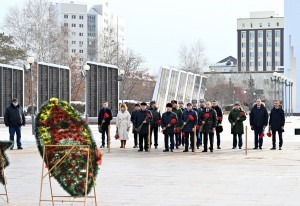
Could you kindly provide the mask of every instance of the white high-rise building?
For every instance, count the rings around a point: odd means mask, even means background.
[[[66,37],[65,42],[68,46],[68,49],[64,52],[68,52],[69,56],[78,57],[78,63],[81,67],[87,61],[98,61],[98,55],[99,48],[98,40],[104,36],[111,35],[111,44],[117,44],[120,52],[124,49],[124,19],[115,15],[111,14],[108,7],[108,4],[102,5],[98,5],[90,6],[83,4],[72,3],[56,3],[56,10],[58,14],[58,22],[65,30]]]

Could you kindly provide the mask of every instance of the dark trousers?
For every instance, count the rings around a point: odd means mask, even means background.
[[[209,136],[210,145],[209,149],[212,150],[213,150],[214,138],[214,133],[203,133],[204,135],[204,150],[207,151],[208,137]]]
[[[202,144],[203,134],[202,132],[199,132],[199,141],[200,145],[199,146],[203,145]]]
[[[151,130],[150,137],[151,143],[150,143],[152,146],[152,133],[154,133],[154,146],[158,146],[158,127],[152,127],[151,125]]]
[[[185,150],[188,150],[189,146],[189,141],[191,141],[191,147],[193,151],[194,149],[194,132],[185,132],[185,138],[184,136],[185,140]]]
[[[181,142],[184,147],[185,144],[185,140],[184,133],[180,133],[179,139],[180,138],[181,138]]]
[[[181,138],[181,133],[177,133],[175,134],[176,146],[180,146],[181,144],[181,140],[182,136]]]
[[[148,150],[148,134],[139,134],[139,146],[140,150],[144,150],[142,149]]]
[[[202,139],[200,139],[200,131],[198,130],[196,130],[196,147],[199,148],[200,146],[201,144],[202,146]],[[195,140],[191,140],[191,142],[193,141]]]
[[[18,148],[22,146],[21,141],[21,127],[9,127],[10,141],[13,141],[14,142],[14,136],[16,132],[17,140],[17,146]],[[13,143],[12,147],[13,149],[14,145]]]
[[[220,133],[216,133],[217,142],[217,146],[220,146],[221,141],[220,140]]]
[[[137,146],[138,144],[138,133],[134,132],[134,146]]]
[[[233,134],[233,147],[236,148],[237,144],[237,135],[238,137],[238,144],[239,148],[243,146],[242,135],[243,134]]]
[[[255,128],[254,131],[254,136],[255,148],[260,147],[262,147],[263,143],[263,138],[260,138],[260,134],[263,133],[263,128]]]
[[[105,146],[105,133],[106,135],[106,142],[108,142],[108,127],[103,127],[102,132],[102,146]]]
[[[174,133],[170,133],[168,134],[164,134],[165,148],[167,150],[169,150],[169,139],[170,137],[171,149],[172,151],[174,148]]]
[[[278,132],[279,140],[279,147],[282,147],[283,141],[282,135],[282,131],[280,131],[272,130],[272,140],[273,148],[276,148],[276,132]]]

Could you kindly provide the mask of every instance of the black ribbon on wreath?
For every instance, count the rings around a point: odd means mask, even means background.
[[[4,182],[5,183],[3,174],[2,170],[3,170],[9,165],[9,161],[7,155],[6,157],[5,150],[6,150],[12,146],[13,144],[13,142],[11,141],[0,141],[0,148],[1,152],[0,157],[1,162],[0,163],[0,184],[1,182],[4,186]]]

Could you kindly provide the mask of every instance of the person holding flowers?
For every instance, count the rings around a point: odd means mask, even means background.
[[[177,123],[177,115],[173,112],[172,111],[172,104],[170,103],[169,102],[166,106],[166,112],[162,114],[161,125],[162,131],[164,135],[165,146],[165,150],[162,151],[165,152],[169,152],[169,149],[170,149],[172,153],[174,149],[174,129]],[[170,139],[171,144],[171,148],[169,148],[169,139]]]
[[[150,109],[149,109],[152,115],[151,126],[150,138],[151,143],[150,143],[152,146],[152,134],[154,134],[154,145],[156,150],[158,146],[158,129],[161,123],[161,115],[156,105],[156,103],[155,101],[151,101],[150,104]]]
[[[105,146],[105,133],[106,135],[106,142],[108,142],[107,137],[108,139],[108,126],[109,126],[112,119],[112,113],[110,109],[108,107],[108,103],[106,100],[103,104],[103,108],[99,111],[98,118],[98,124],[99,132],[102,133],[102,146],[101,144],[100,148],[104,148]]]
[[[142,152],[144,148],[145,152],[148,152],[148,127],[151,123],[152,116],[150,111],[148,110],[147,109],[147,103],[143,102],[141,104],[141,110],[138,111],[135,118],[135,126],[134,124],[135,129],[139,135],[139,150],[137,151]]]
[[[195,126],[197,125],[198,119],[196,112],[192,109],[192,105],[191,103],[187,103],[187,107],[185,111],[184,110],[182,118],[183,124],[182,128],[180,129],[184,131],[185,145],[185,150],[182,152],[188,152],[189,146],[189,138],[191,142],[192,153],[193,151],[194,153],[194,140]]]
[[[125,148],[126,144],[126,140],[128,140],[128,133],[130,129],[131,121],[131,116],[129,112],[127,110],[127,105],[125,104],[121,104],[120,106],[120,110],[117,115],[116,122],[117,133],[121,142],[121,147],[119,148]]]
[[[212,110],[213,108],[216,112],[217,116],[217,124],[216,131],[217,145],[217,149],[221,149],[220,145],[221,143],[220,133],[223,131],[222,123],[223,117],[223,113],[221,108],[219,107],[218,102],[219,101],[214,100],[212,103]]]
[[[284,130],[285,120],[285,116],[284,111],[281,106],[279,100],[275,100],[274,103],[274,108],[271,110],[269,122],[269,128],[272,132],[272,146],[271,150],[276,150],[276,132],[278,132],[279,140],[279,150],[283,149],[282,148],[283,141],[282,136],[282,134]]]
[[[206,107],[202,113],[201,117],[202,123],[200,130],[203,132],[204,138],[204,150],[201,152],[207,152],[208,136],[209,136],[210,143],[210,147],[209,148],[212,153],[213,151],[214,137],[214,133],[216,130],[217,123],[217,119],[215,110],[211,108],[211,103],[212,102],[208,101],[205,103]]]
[[[257,98],[256,102],[251,110],[250,115],[250,125],[252,130],[254,130],[254,139],[255,145],[253,149],[262,149],[263,141],[264,131],[268,124],[268,113],[264,103],[262,103],[261,99]]]
[[[175,135],[176,149],[178,149],[182,142],[183,145],[183,138],[181,142],[181,133],[179,129],[182,125],[182,119],[181,121],[182,115],[182,111],[179,107],[178,109],[177,101],[176,100],[172,100],[171,102],[172,106],[172,112],[174,112],[177,116],[178,121],[177,122],[175,128]]]
[[[237,145],[237,135],[238,137],[238,143],[239,149],[242,149],[243,144],[242,137],[243,133],[244,135],[244,125],[243,123],[246,119],[246,115],[245,111],[241,108],[240,102],[235,102],[234,108],[233,109],[230,113],[228,117],[228,119],[231,124],[231,133],[233,136],[233,148],[231,149],[236,149]]]

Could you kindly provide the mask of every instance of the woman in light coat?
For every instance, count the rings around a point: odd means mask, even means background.
[[[126,142],[129,138],[128,139],[128,134],[130,130],[131,120],[131,116],[129,112],[128,113],[126,104],[121,104],[120,106],[120,110],[118,113],[116,120],[116,126],[118,131],[119,139],[121,142],[121,147],[119,148],[125,148]]]

